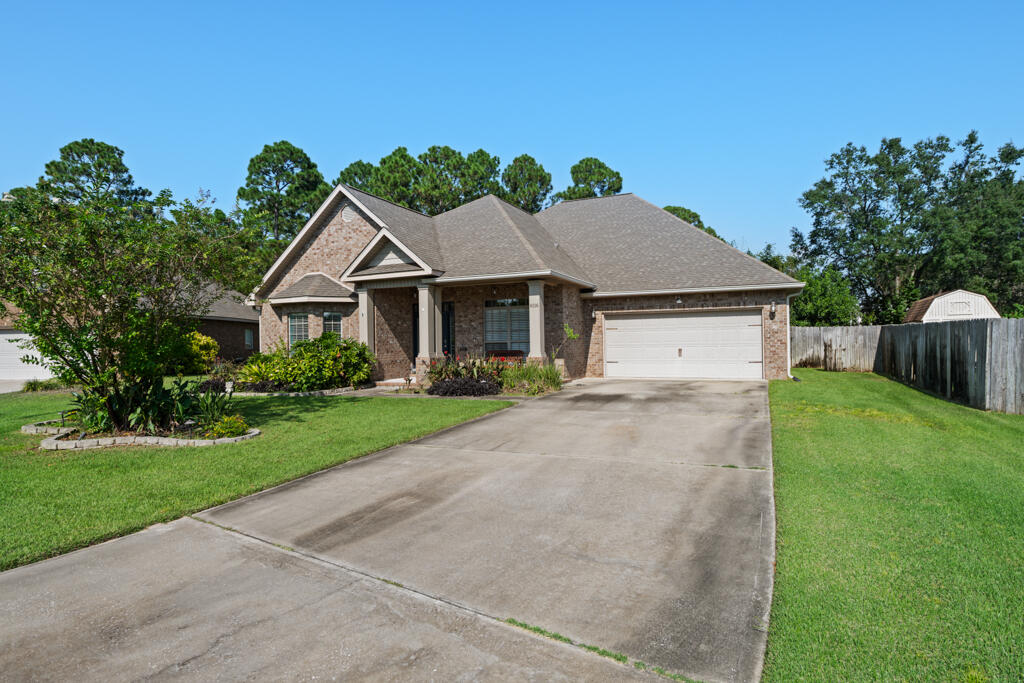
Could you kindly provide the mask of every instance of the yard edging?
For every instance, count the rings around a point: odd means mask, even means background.
[[[142,445],[147,446],[180,447],[204,447],[216,445],[235,443],[251,439],[261,434],[261,430],[254,428],[249,430],[246,434],[235,437],[225,437],[214,439],[185,439],[170,437],[148,436],[125,436],[66,440],[66,437],[77,430],[72,427],[60,427],[48,426],[60,420],[50,420],[22,426],[21,431],[28,434],[48,434],[48,438],[42,440],[39,447],[43,450],[80,450],[116,446]]]

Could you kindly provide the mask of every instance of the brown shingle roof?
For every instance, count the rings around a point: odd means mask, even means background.
[[[340,284],[336,281],[321,273],[311,273],[305,275],[295,282],[273,296],[271,300],[305,297],[336,298],[354,298],[353,290]]]
[[[903,323],[922,322],[930,307],[935,299],[947,293],[945,292],[940,292],[918,300],[910,304],[903,320]]]
[[[606,197],[562,202],[537,214],[536,218],[569,254],[587,273],[599,291],[621,292],[723,287],[793,285],[798,281],[770,267],[759,260],[706,233],[662,209],[632,194],[622,194]]]
[[[206,319],[237,320],[256,323],[259,319],[259,314],[254,307],[246,305],[243,301],[245,297],[236,291],[212,287],[210,291],[218,296],[210,305],[209,311],[202,318]]]
[[[532,216],[490,194],[432,218],[348,186],[338,186],[333,200],[348,193],[380,220],[405,247],[444,279],[531,273],[555,273],[603,292],[634,292],[685,289],[762,287],[799,287],[799,282],[633,194],[563,202]],[[357,271],[361,275],[402,271],[390,266],[384,271],[377,266]],[[273,297],[302,296],[289,288]],[[307,239],[305,227],[299,239]]]

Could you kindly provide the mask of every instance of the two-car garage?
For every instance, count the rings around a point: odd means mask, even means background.
[[[762,323],[761,308],[707,312],[652,311],[604,314],[604,376],[608,378],[695,378],[718,379],[763,379]]]

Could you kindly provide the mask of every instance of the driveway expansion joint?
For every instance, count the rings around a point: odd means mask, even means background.
[[[410,587],[402,583],[314,554],[273,542],[252,534],[189,514],[190,519],[209,525],[222,531],[239,535],[280,552],[325,564],[363,579],[368,579],[378,584],[385,584],[393,590],[406,592],[491,621],[504,627],[527,631],[533,637],[557,641],[587,653],[593,656],[612,660],[624,666],[633,665],[634,661],[625,655],[576,641],[564,636],[554,637],[537,632],[532,628],[511,618],[502,618],[473,607],[436,595]],[[158,673],[163,673],[172,669],[179,669],[190,661],[197,659],[202,655],[196,655],[183,662],[170,664]],[[244,624],[236,630],[241,631],[251,625]],[[210,645],[209,651],[213,649],[217,643]],[[676,680],[691,680],[677,677]],[[651,673],[659,673],[651,669]]]

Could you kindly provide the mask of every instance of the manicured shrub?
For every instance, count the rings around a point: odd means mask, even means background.
[[[357,386],[369,379],[376,361],[368,346],[353,339],[341,338],[336,333],[328,332],[317,338],[296,342],[290,352],[280,346],[266,354],[254,354],[238,373],[239,388],[256,391],[252,386],[270,382],[299,391],[308,391],[334,388],[347,385]]]
[[[193,331],[187,336],[185,349],[176,370],[182,374],[191,375],[206,373],[211,369],[219,351],[219,345],[212,337]]]
[[[208,436],[212,438],[231,438],[244,435],[249,431],[249,426],[241,415],[224,416],[214,423],[208,433]]]
[[[487,379],[477,379],[470,377],[457,377],[459,378],[443,379],[433,383],[427,390],[427,394],[442,396],[483,396],[501,393],[501,387],[496,383]]]

